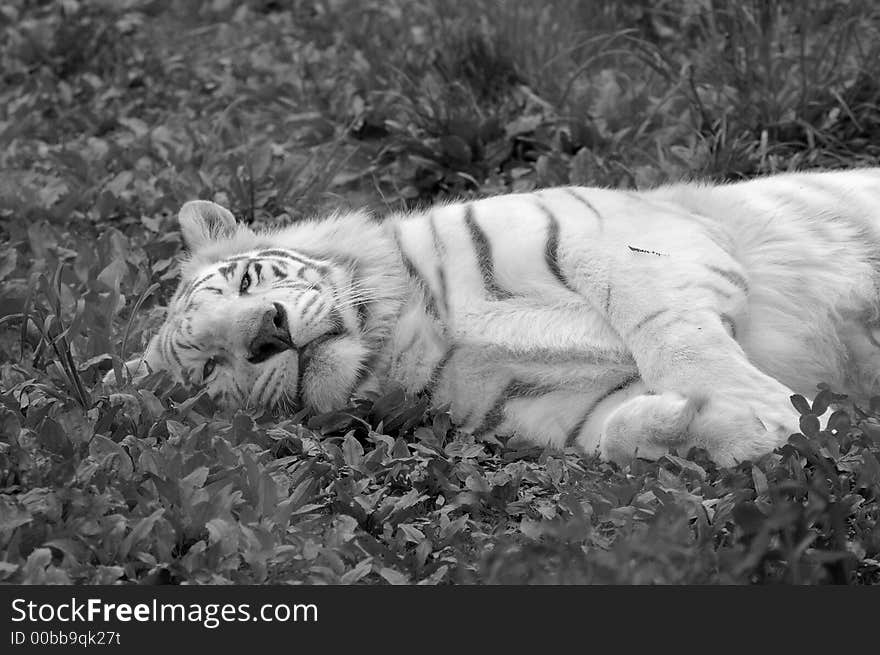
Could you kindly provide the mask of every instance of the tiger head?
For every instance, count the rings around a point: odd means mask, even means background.
[[[150,341],[143,356],[126,363],[135,378],[156,370],[167,370],[174,379],[188,386],[203,386],[220,406],[228,409],[253,408],[286,413],[303,407],[320,412],[342,406],[356,389],[369,381],[380,362],[393,318],[401,305],[400,262],[395,260],[382,226],[360,213],[301,223],[280,230],[257,232],[238,224],[227,209],[208,201],[186,202],[179,214],[180,229],[187,252],[181,264],[181,281],[169,304],[163,325]]]

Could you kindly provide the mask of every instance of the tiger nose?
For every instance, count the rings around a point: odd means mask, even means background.
[[[253,364],[260,364],[271,357],[294,347],[291,339],[286,311],[283,306],[278,303],[273,303],[272,307],[266,310],[261,317],[259,326],[256,334],[247,346],[247,361]]]

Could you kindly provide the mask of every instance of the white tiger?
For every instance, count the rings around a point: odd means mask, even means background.
[[[127,364],[137,376],[151,369],[166,369],[184,384],[203,385],[225,407],[268,408],[284,414],[304,407],[319,412],[341,407],[355,394],[393,380],[445,407],[463,430],[507,435],[560,448],[569,444],[620,462],[700,445],[722,466],[766,454],[798,430],[798,417],[789,400],[793,391],[811,396],[821,380],[859,400],[878,391],[880,304],[880,168],[840,172],[794,173],[726,185],[677,184],[639,192],[577,187],[557,188],[448,204],[378,222],[363,212],[341,214],[260,233],[236,223],[231,212],[209,201],[188,201],[179,212],[180,229],[189,252],[165,321],[142,357]]]

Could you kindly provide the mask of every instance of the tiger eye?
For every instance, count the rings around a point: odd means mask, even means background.
[[[240,294],[246,293],[251,285],[251,279],[250,274],[246,272],[243,276],[241,280],[239,291]]]
[[[217,362],[215,358],[209,358],[205,363],[202,373],[202,381],[206,380],[214,371],[216,367]]]

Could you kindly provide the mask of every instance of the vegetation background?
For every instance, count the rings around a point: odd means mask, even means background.
[[[143,345],[175,283],[179,236],[174,215],[185,199],[214,198],[251,224],[278,224],[340,208],[366,206],[381,214],[442,199],[573,183],[634,188],[685,178],[734,179],[793,169],[876,164],[880,142],[880,11],[871,0],[684,0],[590,1],[220,0],[3,0],[0,17],[0,581],[36,583],[880,583],[880,402],[831,412],[832,390],[822,390],[812,402],[796,397],[803,433],[763,460],[721,470],[696,450],[621,469],[568,452],[510,449],[455,432],[446,416],[395,389],[380,398],[357,399],[344,412],[277,423],[244,412],[223,420],[202,396],[190,397],[159,374],[137,387],[105,388],[101,376]]]

